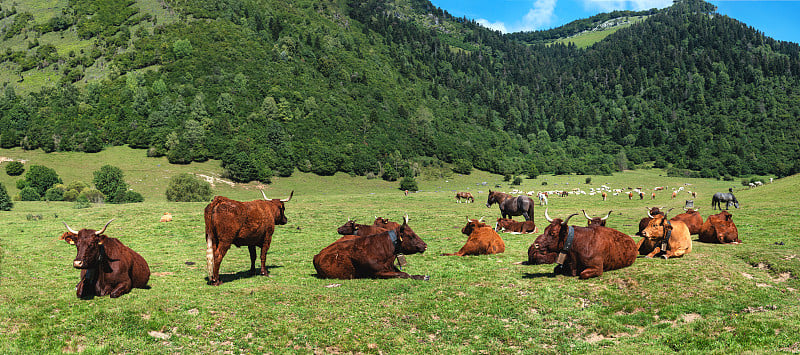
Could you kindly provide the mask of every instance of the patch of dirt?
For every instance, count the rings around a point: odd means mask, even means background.
[[[768,263],[762,262],[760,262],[756,264],[751,265],[755,268],[763,270],[770,270],[771,268],[771,267]]]
[[[584,340],[590,343],[594,343],[602,341],[603,340],[612,339],[614,338],[607,337],[603,335],[594,333],[590,333]]]
[[[748,279],[752,279],[755,278],[751,275],[747,273],[741,272],[742,276]]]
[[[779,350],[784,352],[798,354],[796,353],[800,353],[800,341],[789,346],[780,348]]]
[[[792,272],[782,272],[784,273],[780,273],[777,278],[774,279],[775,282],[780,282],[778,283],[789,281],[787,280],[791,279],[795,277],[790,273]]]
[[[682,317],[683,322],[687,323],[691,323],[700,319],[702,319],[702,317],[700,314],[692,313],[687,313],[689,314],[684,314]]]
[[[153,276],[158,276],[156,277],[172,275],[175,273],[173,272],[157,272],[150,274]]]

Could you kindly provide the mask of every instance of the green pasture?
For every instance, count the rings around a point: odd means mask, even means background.
[[[91,182],[92,172],[107,163],[122,168],[131,187],[145,196],[145,203],[118,205],[104,204],[76,210],[70,202],[15,202],[14,210],[0,213],[0,353],[44,353],[67,352],[108,353],[509,353],[771,353],[800,351],[799,223],[795,211],[800,200],[798,175],[749,190],[737,182],[667,177],[660,169],[636,170],[610,176],[591,176],[591,185],[585,185],[586,176],[544,176],[524,180],[519,190],[557,190],[606,186],[613,188],[641,187],[650,193],[656,185],[667,187],[652,200],[609,195],[607,202],[596,196],[549,197],[549,215],[563,217],[584,208],[593,216],[613,210],[608,226],[632,235],[647,205],[680,209],[689,195],[684,191],[670,201],[671,189],[681,187],[699,193],[695,202],[704,218],[710,214],[711,193],[733,187],[742,207],[732,211],[744,245],[694,244],[693,252],[679,259],[637,259],[633,266],[588,280],[552,275],[553,265],[521,266],[535,235],[504,235],[506,253],[475,257],[443,257],[438,254],[457,251],[467,238],[460,233],[466,217],[496,220],[500,211],[485,206],[488,189],[512,190],[499,176],[476,171],[466,176],[452,174],[443,178],[419,177],[420,192],[404,196],[397,183],[338,174],[329,178],[299,173],[287,178],[276,178],[272,185],[215,183],[214,193],[241,200],[260,199],[259,187],[271,197],[295,196],[287,205],[288,224],[277,228],[267,260],[271,277],[248,276],[249,258],[246,249],[232,248],[221,264],[223,286],[206,285],[203,203],[169,203],[163,194],[170,177],[182,172],[220,176],[219,162],[171,166],[163,158],[145,158],[145,151],[116,146],[97,154],[29,152],[15,149],[0,151],[0,155],[54,168],[66,183],[76,179]],[[350,218],[370,223],[377,214],[399,221],[407,213],[413,230],[429,244],[427,253],[407,256],[409,273],[431,275],[430,281],[398,280],[325,280],[316,278],[311,260],[317,252],[338,238],[335,229]],[[74,288],[80,273],[70,266],[76,250],[59,239],[66,221],[72,228],[99,228],[111,218],[115,218],[106,232],[137,251],[148,261],[151,269],[150,289],[137,289],[119,298],[76,299]],[[455,191],[471,191],[477,199],[475,204],[455,204]],[[0,181],[16,196],[15,177],[7,176],[1,163]],[[535,222],[544,228],[544,209],[537,206]],[[162,213],[172,212],[174,222],[159,223]],[[580,215],[571,221],[576,225],[585,225]]]

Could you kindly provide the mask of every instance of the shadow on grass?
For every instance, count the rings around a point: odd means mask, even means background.
[[[250,270],[242,271],[238,272],[234,274],[220,274],[220,280],[225,283],[237,280],[260,276],[260,270],[258,267],[254,272]],[[284,267],[279,265],[267,265],[266,267],[271,276],[271,271],[272,269]],[[210,283],[209,278],[207,275],[205,279],[209,285]]]
[[[541,273],[527,273],[523,274],[522,278],[525,279],[531,279],[547,277],[548,278],[554,278],[556,275],[552,272],[545,273],[539,272]]]

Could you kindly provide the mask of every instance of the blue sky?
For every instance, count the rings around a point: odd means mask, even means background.
[[[599,13],[617,10],[644,10],[654,8],[663,8],[671,5],[673,0],[494,0],[490,1],[472,0],[430,0],[433,4],[458,17],[464,16],[477,21],[487,27],[506,32],[541,30],[554,28],[578,19],[589,17]],[[717,12],[736,19],[778,40],[800,43],[800,0],[759,1],[747,0],[725,0],[721,1],[708,1],[718,7]]]

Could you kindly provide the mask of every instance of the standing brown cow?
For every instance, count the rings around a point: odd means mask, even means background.
[[[269,274],[265,264],[267,251],[269,249],[275,225],[283,225],[287,223],[287,219],[284,214],[284,203],[290,201],[293,195],[293,190],[288,199],[268,199],[261,190],[264,199],[245,202],[236,201],[217,195],[205,209],[205,230],[207,245],[207,268],[210,284],[216,286],[222,283],[219,274],[220,263],[232,244],[238,247],[248,246],[251,262],[250,274],[256,274],[255,264],[256,254],[256,246],[261,247],[261,267],[260,274],[265,276]]]
[[[150,275],[150,269],[144,258],[115,238],[108,238],[104,233],[113,218],[99,231],[89,229],[73,230],[65,222],[64,224],[68,230],[60,238],[77,247],[77,255],[73,262],[73,267],[81,270],[80,280],[76,287],[76,295],[80,298],[87,298],[94,295],[101,296],[109,295],[113,299],[130,292],[132,288],[146,288]]]
[[[468,236],[468,239],[464,246],[456,253],[447,253],[441,255],[443,256],[485,255],[503,253],[505,250],[505,245],[502,239],[493,228],[487,225],[480,220],[471,219],[467,219],[467,223],[462,229],[462,233]]]
[[[410,278],[420,280],[429,280],[428,275],[410,275],[400,270],[393,264],[399,254],[406,254],[423,253],[428,247],[407,224],[409,218],[405,216],[403,224],[399,228],[368,236],[345,239],[344,237],[321,250],[319,254],[315,255],[313,261],[318,277],[323,278],[349,279],[358,278]]]
[[[462,198],[466,203],[474,203],[474,198],[472,194],[468,192],[457,192],[455,197],[457,203],[461,203]]]
[[[559,273],[569,276],[578,276],[582,279],[601,276],[604,271],[615,270],[632,265],[636,258],[636,245],[630,237],[617,230],[601,226],[583,227],[568,226],[569,219],[578,213],[570,215],[565,220],[550,218],[546,209],[545,217],[550,224],[545,229],[543,234],[536,238],[535,242],[529,247],[527,264],[546,264],[559,263],[553,273]]]

